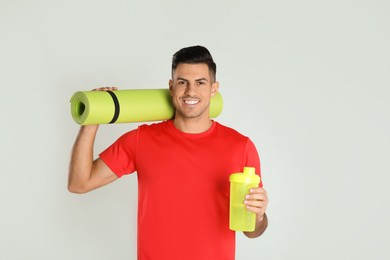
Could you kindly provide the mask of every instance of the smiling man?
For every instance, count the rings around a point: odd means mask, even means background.
[[[82,126],[74,145],[70,164],[68,189],[72,192],[84,193],[107,184],[127,174],[138,172],[138,260],[233,260],[235,256],[235,232],[229,229],[229,174],[241,171],[246,166],[256,167],[256,173],[260,175],[260,162],[255,146],[249,138],[209,118],[210,99],[218,92],[219,84],[216,80],[216,66],[211,55],[207,49],[201,46],[192,46],[180,50],[174,54],[172,61],[172,77],[168,84],[176,114],[172,120],[141,126],[125,134],[99,155],[97,159],[93,160],[93,147],[98,125]],[[260,236],[267,228],[268,222],[265,212],[268,204],[267,192],[261,186],[252,190],[243,202],[248,210],[256,214],[256,229],[252,232],[245,232],[246,236],[252,238]],[[100,88],[101,92],[113,88]]]

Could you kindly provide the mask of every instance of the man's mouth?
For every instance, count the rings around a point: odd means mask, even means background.
[[[185,104],[191,105],[195,105],[195,104],[199,103],[199,100],[195,99],[197,100],[193,99],[186,99],[184,100]]]

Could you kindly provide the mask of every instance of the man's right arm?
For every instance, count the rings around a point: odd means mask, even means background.
[[[69,167],[68,190],[73,193],[85,193],[110,183],[118,178],[103,161],[99,158],[95,160],[93,158],[93,147],[98,128],[98,125],[90,125],[81,127],[72,150],[71,159]]]

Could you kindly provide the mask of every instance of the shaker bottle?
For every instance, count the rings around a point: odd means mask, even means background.
[[[234,173],[230,175],[230,210],[229,227],[231,230],[242,231],[255,231],[256,214],[247,210],[244,203],[245,195],[248,194],[251,188],[258,188],[260,181],[260,177],[255,174],[255,167],[244,167],[243,173]]]

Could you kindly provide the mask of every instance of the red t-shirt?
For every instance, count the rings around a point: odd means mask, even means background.
[[[169,120],[164,122],[141,126],[137,129],[126,133],[99,156],[118,177],[137,171],[138,181],[138,260],[233,260],[235,256],[235,232],[229,229],[229,174],[242,171],[244,166],[251,166],[256,168],[256,173],[260,175],[260,161],[255,147],[251,140],[232,129],[215,122],[209,130],[199,134],[190,134],[181,132],[174,126],[173,121]]]

